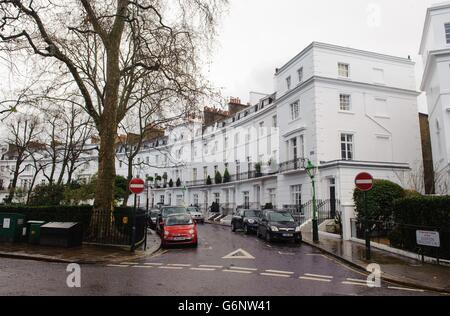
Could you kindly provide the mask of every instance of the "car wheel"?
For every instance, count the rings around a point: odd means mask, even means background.
[[[271,242],[272,239],[269,232],[266,232],[265,236],[265,240],[268,242]]]
[[[195,242],[192,246],[193,248],[197,248],[198,246],[198,242]]]
[[[235,224],[233,223],[232,222],[231,227],[232,232],[235,232],[236,230]]]
[[[249,230],[247,225],[244,225],[243,229],[245,234],[248,235],[249,234]]]

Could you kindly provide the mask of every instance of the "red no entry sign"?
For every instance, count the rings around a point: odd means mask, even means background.
[[[362,191],[370,191],[373,187],[373,183],[374,181],[372,175],[371,175],[368,173],[364,172],[357,175],[355,179],[355,184],[358,189]]]
[[[137,194],[139,194],[143,192],[145,188],[145,184],[144,180],[138,178],[130,180],[129,189],[132,193]]]

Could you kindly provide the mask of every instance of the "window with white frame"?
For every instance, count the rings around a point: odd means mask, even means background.
[[[446,23],[445,26],[446,42],[448,44],[450,44],[450,23]]]
[[[342,160],[353,160],[354,158],[354,134],[342,133],[341,136],[341,156]]]
[[[272,206],[276,207],[277,204],[276,189],[268,189],[269,202],[273,205]]]
[[[338,63],[338,73],[339,77],[349,78],[350,74],[350,65],[345,63]]]
[[[286,78],[286,85],[288,90],[292,89],[291,88],[291,77],[290,76]]]
[[[300,185],[295,185],[290,187],[291,201],[292,204],[297,206],[301,206],[302,205],[301,192],[302,186]]]
[[[192,174],[193,181],[197,181],[197,168],[193,168],[193,176]]]
[[[300,103],[298,100],[290,105],[290,108],[291,120],[295,120],[299,118],[300,110]]]
[[[219,204],[220,204],[220,193],[214,193],[214,201]]]
[[[264,122],[260,122],[259,125],[259,135],[262,136],[264,135]]]
[[[272,118],[272,124],[273,128],[277,128],[277,115],[274,115]]]
[[[250,204],[249,193],[250,192],[247,191],[243,192],[243,196],[244,208],[247,209],[251,206],[249,206]]]
[[[298,72],[298,77],[299,83],[303,82],[303,67],[302,67],[298,69],[297,74]]]
[[[204,180],[206,180],[208,176],[208,167],[206,166],[202,168],[204,169],[203,170]]]
[[[350,111],[351,109],[351,95],[347,94],[340,94],[340,110],[343,111]]]
[[[199,204],[199,195],[197,194],[193,194],[193,204],[196,206],[200,205]]]

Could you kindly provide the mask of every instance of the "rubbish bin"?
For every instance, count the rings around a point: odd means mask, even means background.
[[[47,222],[41,221],[29,221],[27,222],[28,242],[31,244],[35,244],[35,245],[39,244],[41,233],[41,226],[45,224]]]
[[[81,223],[67,222],[52,222],[41,226],[40,229],[41,236],[40,237],[40,245],[53,246],[57,246],[69,248],[72,247],[77,247],[82,245],[83,234],[82,225]]]
[[[7,242],[17,242],[22,241],[25,236],[26,236],[25,217],[23,214],[11,213],[0,213],[0,241]]]

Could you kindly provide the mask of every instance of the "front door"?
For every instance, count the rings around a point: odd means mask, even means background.
[[[330,196],[330,216],[333,220],[336,216],[336,192],[335,179],[333,178],[329,180],[330,182],[329,190]]]

